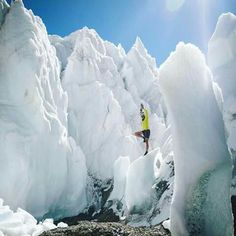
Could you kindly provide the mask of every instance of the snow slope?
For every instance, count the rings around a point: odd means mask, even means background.
[[[171,235],[232,235],[232,219],[230,197],[231,169],[232,165],[226,142],[223,119],[216,100],[213,88],[212,77],[211,73],[206,64],[204,56],[197,47],[190,44],[179,43],[176,48],[176,51],[172,53],[165,63],[160,67],[160,82],[163,95],[167,105],[172,130],[175,170],[174,194],[171,209]]]

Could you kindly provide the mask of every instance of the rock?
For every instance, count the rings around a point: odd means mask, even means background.
[[[105,222],[101,223],[89,221],[81,221],[76,225],[70,226],[66,228],[59,228],[49,231],[45,232],[40,236],[78,236],[76,235],[83,236],[137,236],[170,236],[170,233],[166,230],[164,229],[162,225],[158,225],[154,227],[148,228],[150,227],[132,227],[121,223],[113,222],[114,223],[109,222]]]

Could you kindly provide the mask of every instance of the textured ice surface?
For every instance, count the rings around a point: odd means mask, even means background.
[[[232,235],[232,219],[230,197],[231,167],[231,159],[226,145],[223,119],[216,100],[214,93],[211,74],[206,64],[204,56],[197,47],[190,44],[179,43],[175,51],[170,56],[160,69],[160,82],[164,98],[166,102],[170,119],[173,141],[175,172],[174,193],[171,208],[171,231],[173,235]]]
[[[49,41],[46,30],[40,18],[34,16],[31,11],[25,9],[21,1],[15,1],[6,16],[0,32],[0,148],[0,195],[12,208],[22,207],[37,217],[42,217],[45,213],[57,216],[67,215],[67,209],[71,213],[75,214],[85,207],[86,203],[85,195],[86,175],[85,157],[79,147],[73,144],[73,140],[68,139],[67,130],[67,109],[68,97],[61,87],[60,78],[60,66],[54,50]]]

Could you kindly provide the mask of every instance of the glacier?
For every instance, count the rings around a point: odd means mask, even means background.
[[[150,55],[139,37],[127,53],[121,45],[116,45],[101,38],[95,30],[85,27],[66,36],[48,35],[46,28],[41,19],[25,8],[21,0],[13,1],[9,7],[5,0],[0,0],[0,161],[0,198],[14,210],[5,214],[6,208],[0,200],[0,235],[23,235],[26,231],[29,235],[56,227],[49,218],[60,219],[85,213],[92,219],[106,214],[109,219],[111,212],[132,226],[151,226],[162,222],[170,228],[173,235],[189,235],[196,230],[204,235],[218,235],[226,229],[228,236],[232,231],[232,221],[230,205],[231,157],[235,160],[235,86],[234,82],[235,70],[235,16],[230,13],[221,16],[209,44],[207,60],[195,46],[181,43],[165,62],[158,68],[156,60]],[[144,157],[145,146],[142,140],[137,140],[133,133],[141,128],[139,113],[140,102],[148,108],[151,133],[150,142],[150,153]],[[226,221],[222,222],[215,216],[218,211],[224,212]],[[214,199],[213,195],[220,184],[223,192],[218,193],[220,199]],[[206,209],[214,208],[209,214],[199,209],[203,204]],[[1,219],[6,220],[8,227],[1,228]],[[36,219],[42,222],[37,225]],[[194,225],[197,218],[198,226]],[[207,196],[209,202],[204,202]]]

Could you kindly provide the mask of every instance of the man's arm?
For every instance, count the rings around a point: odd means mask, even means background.
[[[142,110],[140,110],[140,115],[143,122],[145,118],[145,112]]]

